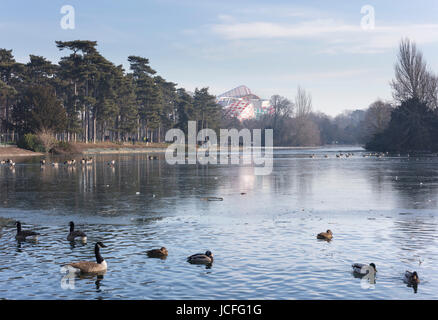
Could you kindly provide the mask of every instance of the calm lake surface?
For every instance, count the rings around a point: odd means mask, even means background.
[[[38,242],[17,243],[13,224],[0,228],[0,299],[369,299],[438,299],[437,203],[438,199],[438,157],[399,157],[364,158],[359,148],[337,149],[296,150],[286,149],[274,150],[274,172],[268,176],[255,176],[251,165],[167,165],[162,154],[159,160],[148,160],[147,155],[114,155],[96,156],[94,164],[86,168],[40,167],[38,158],[17,161],[16,169],[0,166],[0,217],[21,220],[24,229],[33,229],[41,234]],[[61,268],[65,263],[83,260],[94,261],[93,247],[97,240],[109,246],[101,251],[108,264],[108,272],[103,276],[74,277],[71,288],[65,288],[66,274]],[[353,276],[350,265],[355,262],[375,263],[378,271],[374,286]],[[214,253],[215,261],[211,268],[187,263],[185,257],[208,249]],[[88,233],[88,244],[71,244],[66,239],[70,219],[76,222],[76,228]],[[402,281],[405,270],[416,270],[422,280],[416,293]],[[146,258],[146,250],[164,246],[170,251],[167,260]],[[316,234],[331,228],[335,236],[331,242],[317,241]],[[354,151],[354,156],[347,159],[338,159],[334,156],[340,150]],[[223,201],[205,201],[204,197],[223,197]],[[117,160],[114,169],[105,164],[112,159]],[[308,158],[314,152],[316,159]]]

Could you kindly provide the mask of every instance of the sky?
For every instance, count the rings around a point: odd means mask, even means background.
[[[12,49],[17,61],[27,62],[30,54],[41,55],[56,63],[67,52],[56,49],[55,40],[96,40],[100,53],[117,65],[122,64],[128,69],[127,56],[136,55],[148,58],[152,67],[164,78],[192,91],[196,88],[209,87],[211,93],[218,95],[239,85],[247,85],[255,95],[265,98],[278,94],[293,100],[299,85],[312,95],[314,109],[333,116],[347,110],[367,108],[376,98],[391,101],[392,97],[389,83],[393,77],[399,40],[406,36],[416,42],[432,70],[438,71],[438,4],[437,0],[395,1],[310,0],[304,1],[214,0],[87,0],[41,0],[37,1],[11,0],[0,0],[0,48]],[[63,29],[61,7],[71,4],[75,14],[75,29]],[[364,6],[373,8],[375,21],[372,28],[370,10],[360,11]]]

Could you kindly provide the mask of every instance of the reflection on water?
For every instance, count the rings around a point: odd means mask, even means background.
[[[436,275],[438,271],[437,224],[438,159],[434,157],[410,158],[403,157],[363,158],[359,152],[349,159],[336,159],[334,149],[302,150],[281,149],[274,152],[274,170],[270,176],[255,176],[252,166],[224,165],[167,165],[160,154],[159,160],[151,160],[145,155],[112,155],[98,156],[92,165],[68,167],[39,166],[39,159],[18,160],[16,168],[0,167],[0,216],[23,221],[23,229],[33,229],[41,234],[38,242],[16,243],[13,223],[0,228],[0,298],[25,299],[262,299],[411,299],[436,299],[438,290]],[[61,267],[66,263],[83,260],[94,261],[93,247],[97,240],[108,245],[100,251],[109,265],[105,276],[74,276],[74,288],[63,289]],[[351,263],[374,263],[379,271],[375,283],[365,286],[351,271]],[[211,268],[190,264],[185,260],[191,253],[213,251],[215,260]],[[78,229],[88,234],[87,244],[66,241],[69,220],[74,220]],[[402,281],[405,270],[418,271],[421,281],[416,292]],[[166,260],[148,258],[145,251],[163,246],[168,249],[169,255]],[[335,236],[331,242],[316,240],[316,234],[331,228]],[[204,201],[209,197],[220,197],[224,201]],[[113,158],[117,162],[113,168],[106,164]],[[316,159],[310,159],[308,154],[316,154]],[[50,161],[64,162],[61,158]]]

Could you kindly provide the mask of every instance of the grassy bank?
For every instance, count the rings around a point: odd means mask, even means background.
[[[7,147],[0,147],[0,159],[3,159],[15,157],[38,156],[42,156],[43,154],[44,153],[35,152],[13,146],[9,146]]]

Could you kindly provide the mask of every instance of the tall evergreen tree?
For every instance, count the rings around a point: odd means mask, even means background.
[[[17,128],[21,133],[37,133],[39,132],[54,133],[62,132],[65,128],[66,122],[66,115],[65,110],[62,106],[61,102],[55,95],[53,88],[46,86],[37,85],[28,87],[21,95],[13,114],[14,121]]]
[[[12,121],[12,110],[16,102],[17,95],[22,78],[22,75],[24,67],[21,63],[16,62],[12,54],[12,50],[0,49],[0,80],[2,84],[0,88],[0,115],[2,130],[6,130],[7,133],[14,128]]]
[[[71,133],[75,134],[79,131],[77,118],[77,115],[81,114],[82,140],[88,142],[89,137],[90,117],[90,113],[91,105],[96,101],[90,95],[89,85],[95,71],[95,67],[92,63],[92,55],[96,53],[97,42],[93,41],[76,40],[74,41],[56,41],[58,49],[62,51],[66,49],[72,51],[71,55],[61,58],[60,64],[61,72],[61,77],[70,82],[70,92],[67,106],[67,110],[70,119],[68,129]]]
[[[190,117],[194,112],[193,98],[187,93],[185,89],[179,88],[177,91],[176,109],[177,119],[176,127],[182,130],[187,134],[188,126],[188,122],[190,119]]]
[[[149,65],[149,61],[148,59],[136,56],[131,56],[127,58],[131,65],[132,75],[135,86],[135,91],[137,99],[138,109],[141,125],[141,131],[138,135],[139,137],[145,135],[147,139],[149,136],[149,131],[156,129],[159,127],[163,106],[163,97],[159,87],[155,83],[152,75],[156,73]],[[151,135],[151,141],[153,140],[153,136]]]
[[[116,124],[116,130],[118,135],[117,137],[119,141],[121,139],[126,140],[128,136],[132,136],[132,134],[136,133],[138,126],[137,120],[138,118],[138,111],[136,103],[136,98],[132,75],[123,75],[123,70],[120,65],[117,81],[116,94],[117,97],[116,102],[118,105],[119,113],[117,117]]]
[[[194,114],[190,116],[192,121],[193,115],[198,122],[199,129],[208,128],[215,130],[218,130],[221,119],[222,111],[222,106],[216,103],[216,97],[208,93],[208,88],[204,88],[198,89],[196,87],[195,91],[193,101],[194,99]]]
[[[374,151],[403,152],[428,151],[438,151],[438,117],[428,106],[426,102],[422,102],[417,98],[413,98],[404,102],[393,111],[391,115],[391,119],[388,126],[383,132],[376,134],[372,140],[366,146],[366,148]]]

